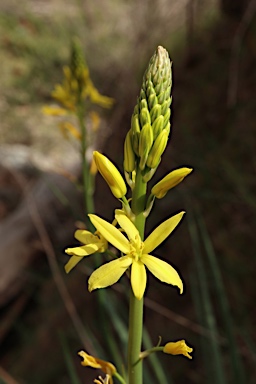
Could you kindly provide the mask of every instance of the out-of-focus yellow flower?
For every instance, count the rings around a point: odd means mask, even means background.
[[[102,370],[105,374],[109,376],[107,379],[109,381],[103,381],[103,383],[107,383],[112,384],[113,382],[112,376],[116,373],[116,369],[114,365],[111,363],[97,358],[88,354],[84,351],[81,351],[77,354],[83,358],[83,361],[80,363],[84,366],[86,366]],[[97,382],[100,383],[100,381]]]
[[[44,106],[42,109],[42,110],[45,115],[58,116],[63,116],[67,115],[67,110],[63,108],[55,106]]]
[[[108,108],[107,109],[112,107],[114,103],[114,99],[107,96],[101,95],[97,89],[96,89],[91,80],[89,80],[88,83],[86,91],[87,91],[87,94],[93,104],[96,104],[104,108]]]
[[[181,354],[190,359],[192,359],[192,356],[188,354],[191,353],[193,350],[193,348],[188,347],[186,344],[185,340],[179,340],[181,341],[174,342],[170,342],[165,345],[163,349],[163,352],[169,354],[175,355],[179,355]]]
[[[93,234],[86,230],[77,230],[74,235],[75,238],[83,244],[86,244],[80,246],[71,248],[67,248],[65,251],[67,254],[73,256],[69,260],[65,266],[65,270],[67,274],[81,261],[83,257],[88,256],[96,252],[101,253],[105,252],[108,247],[108,244],[105,238],[97,231]]]
[[[89,115],[90,117],[90,119],[92,123],[92,130],[95,132],[97,132],[100,124],[101,119],[100,118],[99,114],[97,112],[93,111],[91,111]]]
[[[123,231],[127,234],[128,238],[123,235],[116,227],[99,217],[92,214],[89,215],[91,222],[107,241],[113,245],[125,255],[103,265],[94,271],[90,277],[88,282],[89,286],[89,291],[99,288],[104,288],[117,282],[127,269],[131,266],[131,284],[135,297],[139,300],[143,297],[146,286],[147,276],[145,267],[147,267],[151,273],[161,281],[178,287],[181,294],[183,290],[183,283],[177,271],[170,265],[166,262],[148,254],[161,244],[170,234],[180,222],[185,212],[181,212],[160,224],[148,237],[143,243],[137,229],[131,221],[122,210],[116,210],[115,218]]]
[[[108,158],[97,151],[93,151],[93,157],[96,164],[98,170],[109,186],[114,196],[119,199],[126,195],[127,191],[126,185],[123,178],[118,170],[115,166]]]
[[[67,121],[66,121],[59,123],[59,127],[63,135],[66,139],[69,139],[69,134],[75,138],[79,140],[81,140],[81,134],[77,128],[71,123]]]
[[[177,185],[181,182],[182,182],[185,177],[192,172],[193,168],[188,168],[184,167],[175,170],[171,172],[167,175],[161,180],[152,188],[151,192],[156,198],[160,199],[164,197],[168,191]]]
[[[115,99],[105,96],[101,95],[94,85],[90,77],[89,71],[87,67],[80,68],[78,79],[68,66],[64,66],[63,71],[64,75],[63,84],[57,84],[52,92],[52,97],[65,107],[68,111],[75,112],[81,101],[88,98],[91,102],[91,103],[99,105],[104,108],[112,108]]]

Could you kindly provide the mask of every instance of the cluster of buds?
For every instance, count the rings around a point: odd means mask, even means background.
[[[135,171],[138,165],[143,174],[145,181],[149,181],[154,173],[161,160],[161,157],[166,147],[170,131],[170,107],[172,99],[170,95],[171,91],[172,79],[171,64],[168,53],[163,47],[159,46],[157,50],[150,60],[149,65],[144,75],[142,87],[131,120],[131,128],[127,134],[124,147],[124,169],[127,175]]]

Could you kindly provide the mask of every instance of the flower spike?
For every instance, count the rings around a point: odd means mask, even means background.
[[[135,107],[131,123],[131,132],[129,131],[133,155],[147,182],[152,176],[155,173],[150,170],[156,168],[160,162],[163,153],[167,144],[168,138],[170,131],[170,111],[171,99],[170,95],[172,82],[171,65],[168,53],[163,47],[159,46],[150,61],[143,78],[143,82],[139,98]],[[131,172],[129,168],[124,170]],[[125,166],[128,164],[126,159]]]

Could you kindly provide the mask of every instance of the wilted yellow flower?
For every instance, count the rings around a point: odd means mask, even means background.
[[[65,266],[65,270],[67,274],[81,261],[83,257],[88,256],[96,252],[101,253],[105,252],[108,247],[108,244],[104,237],[97,231],[93,234],[86,230],[77,230],[74,235],[75,238],[83,244],[86,244],[80,246],[71,248],[67,248],[65,251],[67,254],[73,256],[69,260]]]
[[[185,177],[192,172],[193,168],[188,168],[184,167],[175,170],[171,172],[161,180],[152,188],[151,193],[156,196],[156,198],[160,199],[164,197],[168,191],[169,190],[177,185],[181,182],[182,182]]]
[[[135,226],[122,210],[116,210],[115,218],[121,228],[127,235],[128,239],[114,226],[96,215],[89,215],[91,221],[97,230],[103,235],[106,240],[122,252],[124,256],[109,262],[103,265],[94,271],[90,277],[88,282],[89,286],[89,291],[99,288],[104,288],[117,282],[127,269],[131,266],[131,284],[135,297],[139,300],[143,297],[146,286],[147,276],[145,267],[147,267],[151,273],[161,281],[178,287],[181,294],[183,291],[183,284],[177,271],[170,265],[166,262],[148,254],[161,244],[170,234],[180,222],[185,212],[181,212],[160,224],[148,237],[143,243],[139,233]]]
[[[107,374],[104,380],[100,375],[99,378],[94,380],[94,383],[97,384],[110,384],[111,377],[108,375]]]
[[[181,341],[174,342],[170,342],[165,345],[163,349],[163,352],[169,354],[175,355],[179,355],[181,354],[190,359],[192,359],[192,356],[188,355],[193,351],[193,348],[188,347],[186,344],[185,340],[179,340]]]
[[[123,178],[118,170],[114,165],[107,157],[96,151],[93,152],[93,157],[96,164],[98,170],[109,186],[114,196],[119,199],[126,195],[127,191],[126,185]]]
[[[105,374],[109,375],[110,376],[106,379],[109,381],[103,381],[103,383],[107,383],[111,384],[113,383],[112,376],[116,373],[116,369],[114,365],[111,363],[97,358],[88,354],[84,351],[81,351],[77,354],[83,358],[83,361],[80,363],[84,366],[86,366],[102,370]]]

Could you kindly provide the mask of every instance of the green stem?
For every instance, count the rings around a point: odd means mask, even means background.
[[[117,372],[115,372],[113,376],[116,377],[121,384],[126,384],[126,382],[122,376]]]
[[[150,349],[146,350],[142,352],[141,351],[140,358],[142,359],[146,358],[148,356],[152,353],[156,352],[160,352],[160,351],[162,352],[164,348],[163,346],[156,346],[158,347],[153,347]]]
[[[140,301],[134,295],[131,288],[130,297],[129,329],[128,354],[128,370],[129,384],[142,384],[143,376],[143,372],[142,361],[140,357],[142,339],[143,323],[143,297]],[[143,214],[145,207],[147,184],[143,182],[140,170],[138,170],[136,177],[136,182],[132,197],[132,210],[135,215],[135,224],[140,234],[142,241],[144,238],[145,218]]]
[[[86,128],[84,120],[85,116],[84,105],[80,102],[78,109],[77,115],[81,131],[81,154],[82,166],[83,188],[84,204],[85,206],[86,218],[85,218],[88,229],[93,232],[94,228],[87,215],[89,213],[94,213],[94,205],[93,194],[94,190],[93,185],[93,177],[90,172],[90,167],[86,158],[87,142],[87,137]]]

